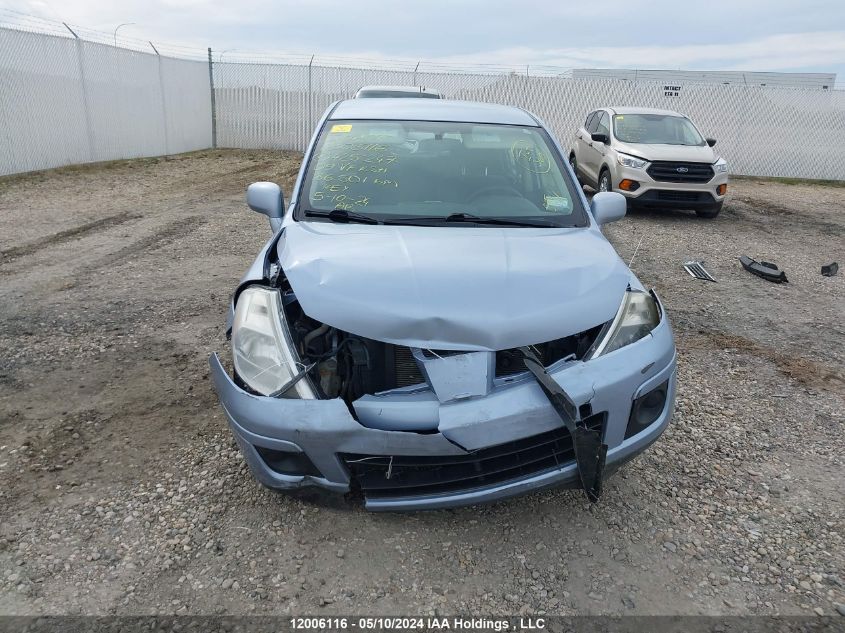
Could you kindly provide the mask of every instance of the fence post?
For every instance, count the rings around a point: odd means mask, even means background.
[[[413,85],[416,86],[417,84],[417,73],[420,63],[420,61],[418,61],[415,67],[413,75]]]
[[[81,84],[82,88],[83,104],[85,113],[86,133],[88,143],[89,155],[89,160],[92,162],[96,160],[95,152],[94,133],[93,123],[91,117],[91,111],[87,85],[82,45],[82,41],[79,37],[64,21],[63,24],[74,37],[77,53],[77,58]]]
[[[161,97],[161,103],[165,150],[165,156],[170,154],[169,142],[168,123],[166,100],[162,63],[162,58],[154,45],[150,40],[149,44],[153,49],[157,57],[159,82]]]
[[[208,46],[208,66],[210,90],[211,115],[212,137],[212,148],[217,149],[217,127],[216,106],[215,91],[213,73],[212,48]]]
[[[312,67],[314,56],[313,54],[308,66],[308,117],[309,125],[306,137],[306,140],[312,132],[314,127],[313,118],[313,104],[312,81]]]

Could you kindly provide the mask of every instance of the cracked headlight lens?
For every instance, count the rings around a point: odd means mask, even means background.
[[[658,324],[660,320],[660,315],[658,306],[651,294],[640,291],[627,291],[618,312],[607,333],[592,355],[593,358],[609,353],[639,340],[649,334]]]
[[[237,300],[232,329],[233,363],[238,376],[252,389],[260,394],[294,398],[314,398],[313,394],[306,380],[299,380],[284,392],[279,392],[304,369],[293,347],[284,318],[280,293],[276,290],[258,286],[250,286],[241,292]]]

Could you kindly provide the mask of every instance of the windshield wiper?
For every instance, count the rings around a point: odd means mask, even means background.
[[[397,224],[410,225],[421,224],[426,225],[435,222],[460,223],[480,224],[523,227],[530,227],[553,228],[559,226],[548,222],[540,222],[492,217],[483,217],[465,213],[455,213],[447,216],[421,216],[401,218],[385,220],[385,224]]]
[[[366,215],[340,208],[337,208],[330,211],[323,211],[305,210],[303,214],[307,217],[317,217],[326,218],[333,222],[342,223],[382,224],[382,221]]]

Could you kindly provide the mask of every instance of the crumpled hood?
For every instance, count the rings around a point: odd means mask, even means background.
[[[649,161],[672,161],[685,162],[714,163],[717,158],[713,149],[707,145],[701,146],[686,146],[680,145],[624,143],[617,141],[616,149],[620,152],[629,154],[643,158]]]
[[[463,350],[497,350],[549,341],[583,331],[611,319],[617,311],[631,274],[608,242],[594,229],[521,229],[347,225],[312,222],[290,222],[278,242],[279,261],[306,315],[345,331],[376,340],[414,347]]]

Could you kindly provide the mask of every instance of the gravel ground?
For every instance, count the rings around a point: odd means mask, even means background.
[[[824,279],[819,266],[836,260],[845,265],[845,188],[736,181],[722,216],[710,222],[682,212],[639,212],[608,228],[609,237],[626,260],[642,240],[632,267],[665,301],[676,331],[681,371],[675,422],[653,448],[609,481],[602,502],[592,506],[576,491],[550,491],[490,506],[406,515],[372,515],[343,502],[326,506],[265,491],[252,480],[234,445],[208,378],[207,355],[226,346],[223,328],[229,293],[269,233],[264,218],[245,210],[243,190],[252,180],[275,180],[290,190],[300,159],[294,153],[211,151],[195,154],[41,173],[0,180],[0,573],[0,613],[71,613],[524,614],[833,614],[845,610],[842,483],[845,479],[842,426],[845,396],[844,275]],[[791,283],[775,286],[745,272],[736,259],[742,254],[777,262]],[[679,265],[688,258],[703,259],[718,284],[693,280]]]

